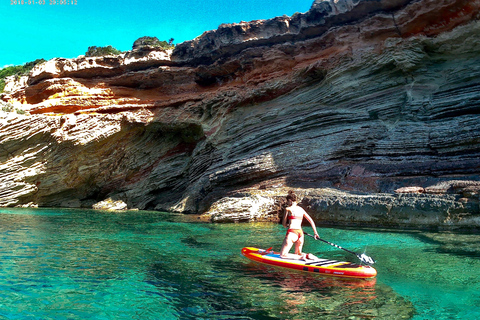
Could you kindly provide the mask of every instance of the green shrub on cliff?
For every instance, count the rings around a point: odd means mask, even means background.
[[[85,54],[86,57],[94,57],[110,55],[118,55],[122,53],[121,51],[109,45],[109,46],[104,47],[90,46]]]
[[[24,65],[10,66],[8,66],[2,69],[0,69],[0,93],[4,91],[5,83],[5,78],[9,76],[15,75],[19,77],[28,74],[36,65],[47,61],[44,59],[38,59],[33,61],[25,63]]]
[[[172,49],[176,46],[173,43],[174,39],[172,37],[168,42],[166,41],[161,41],[156,37],[145,36],[136,40],[133,44],[132,48],[133,50],[138,49],[139,49],[146,46],[153,47],[159,47],[163,49]]]
[[[0,92],[1,94],[4,90],[5,85],[5,81],[4,79],[0,79]]]
[[[7,103],[0,100],[0,109],[4,112],[15,112],[18,114],[22,114],[24,115],[28,113],[26,111],[22,109],[16,108],[10,103],[7,102]]]
[[[31,71],[36,65],[46,62],[46,60],[42,58],[41,59],[37,59],[33,61],[25,63],[23,66],[24,70],[24,74],[25,74]]]

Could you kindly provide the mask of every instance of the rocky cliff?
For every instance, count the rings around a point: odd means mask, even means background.
[[[226,24],[195,39],[178,45],[173,52],[145,47],[116,56],[54,59],[36,67],[28,77],[7,85],[8,91],[2,95],[3,103],[27,113],[0,112],[0,206],[24,205],[86,207],[106,198],[124,201],[132,208],[198,213],[208,212],[214,220],[250,220],[265,215],[275,218],[281,194],[290,187],[303,195],[303,203],[317,220],[329,223],[406,226],[479,226],[478,183],[480,176],[480,0],[316,0],[308,12],[266,20]]]

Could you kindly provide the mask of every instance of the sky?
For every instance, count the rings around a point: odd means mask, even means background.
[[[173,37],[175,44],[194,39],[205,31],[217,29],[220,24],[271,18],[284,15],[290,16],[297,12],[304,13],[310,9],[313,0],[201,0],[156,0],[10,0],[0,0],[0,31],[2,29],[0,53],[0,68],[11,65],[20,65],[41,58],[48,60],[55,57],[74,58],[85,53],[91,45],[101,47],[110,45],[122,51],[131,50],[134,40],[144,36],[150,36],[167,41]]]

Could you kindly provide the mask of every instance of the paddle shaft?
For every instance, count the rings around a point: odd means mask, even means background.
[[[354,252],[344,248],[335,244],[320,238],[316,238],[316,237],[305,232],[303,233],[317,240],[319,240],[333,246],[338,248],[355,255],[358,257],[360,257],[360,255]]]

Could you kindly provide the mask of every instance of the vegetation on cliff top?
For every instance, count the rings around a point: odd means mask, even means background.
[[[172,37],[168,42],[166,41],[161,41],[156,37],[145,36],[136,40],[133,44],[132,48],[133,50],[148,46],[153,47],[159,47],[163,49],[172,49],[176,46],[173,43],[174,39]]]
[[[15,76],[19,77],[23,75],[25,75],[33,69],[33,67],[37,65],[46,61],[45,59],[37,59],[37,60],[25,63],[24,65],[10,66],[0,69],[0,92],[1,94],[4,90],[5,84],[5,78],[9,76]]]
[[[90,46],[85,54],[86,57],[93,57],[111,55],[118,55],[122,53],[122,51],[118,50],[110,45],[105,47]]]
[[[145,36],[138,39],[133,43],[132,50],[136,50],[141,49],[145,47],[152,47],[156,48],[157,47],[167,50],[168,49],[172,49],[176,46],[173,43],[174,39],[172,38],[168,41],[162,41],[155,37]],[[110,45],[104,47],[90,46],[85,54],[86,57],[96,57],[110,55],[118,55],[123,52],[119,50]]]

